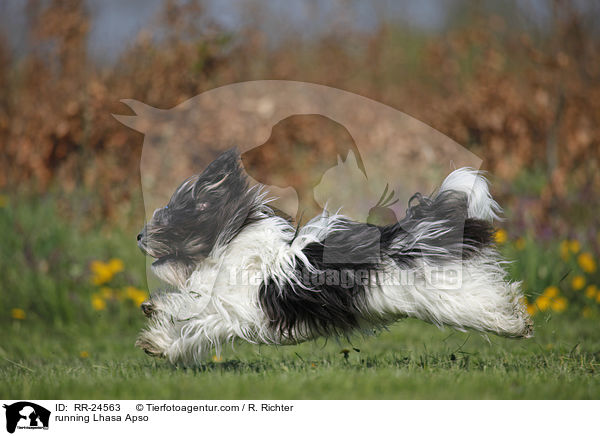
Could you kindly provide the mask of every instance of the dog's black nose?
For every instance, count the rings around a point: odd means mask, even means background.
[[[139,233],[137,236],[137,241],[140,241],[142,238],[142,233]]]

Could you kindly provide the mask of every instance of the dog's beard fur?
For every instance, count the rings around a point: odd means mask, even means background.
[[[437,193],[430,198],[416,194],[405,218],[396,224],[380,227],[352,221],[342,216],[324,213],[299,229],[272,212],[258,187],[249,188],[236,150],[229,150],[220,156],[201,174],[188,179],[176,190],[167,206],[157,211],[138,237],[138,244],[145,253],[157,259],[152,267],[155,274],[174,287],[175,291],[154,294],[142,307],[150,322],[136,343],[148,353],[186,364],[198,363],[213,347],[218,354],[223,343],[241,339],[255,343],[290,344],[325,336],[347,336],[353,332],[367,332],[405,317],[413,317],[442,326],[483,331],[510,337],[528,337],[532,335],[532,323],[521,301],[520,283],[508,283],[499,256],[494,249],[492,220],[497,219],[500,209],[489,193],[487,181],[473,169],[458,169],[448,176]],[[429,279],[440,270],[459,272],[459,279],[442,275],[434,286]],[[392,283],[373,279],[379,277],[411,277]]]

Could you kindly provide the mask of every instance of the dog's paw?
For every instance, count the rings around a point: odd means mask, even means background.
[[[159,349],[157,345],[145,337],[141,337],[136,341],[135,345],[143,350],[147,354],[153,357],[163,357],[165,356],[163,351]]]
[[[140,307],[146,317],[149,318],[156,312],[156,308],[154,304],[149,300],[147,300],[142,303]]]

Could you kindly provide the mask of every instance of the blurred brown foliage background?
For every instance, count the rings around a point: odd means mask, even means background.
[[[206,90],[229,83],[260,79],[283,79],[313,82],[347,90],[383,102],[428,124],[484,158],[484,167],[494,177],[496,194],[515,211],[514,223],[547,232],[566,234],[575,226],[597,228],[600,193],[600,35],[589,12],[568,1],[545,1],[550,22],[542,28],[514,27],[509,15],[493,14],[471,1],[459,2],[463,17],[440,32],[426,32],[383,17],[370,32],[337,23],[330,31],[308,38],[290,31],[274,45],[255,23],[262,18],[260,2],[247,3],[244,24],[235,30],[225,29],[207,15],[203,2],[166,0],[150,29],[139,33],[134,41],[125,41],[115,64],[97,62],[89,56],[87,43],[93,18],[83,0],[26,1],[28,51],[16,56],[4,33],[0,40],[0,191],[40,194],[55,189],[68,194],[83,189],[97,197],[87,211],[110,220],[118,218],[120,207],[139,195],[139,164],[143,136],[119,124],[110,114],[130,112],[118,100],[130,97],[160,108],[170,108]],[[349,22],[357,12],[352,1],[334,2]]]

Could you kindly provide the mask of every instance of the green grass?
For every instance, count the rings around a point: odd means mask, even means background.
[[[353,344],[360,352],[343,343],[322,341],[289,347],[261,347],[241,344],[234,350],[225,348],[222,363],[209,362],[197,369],[176,368],[163,361],[151,358],[132,346],[141,322],[111,328],[103,319],[94,324],[52,330],[43,325],[29,325],[24,321],[15,321],[3,329],[4,340],[0,352],[0,397],[5,398],[66,399],[91,398],[114,399],[145,399],[158,398],[181,399],[230,399],[253,398],[286,399],[548,399],[600,399],[600,342],[595,321],[581,320],[576,323],[559,318],[539,324],[536,339],[519,341],[489,337],[489,343],[478,334],[443,331],[415,320],[404,321],[376,337],[357,338]],[[347,360],[341,351],[344,347],[350,350]],[[79,356],[83,349],[90,354],[86,359]]]
[[[273,347],[236,344],[235,350],[225,346],[221,362],[209,361],[196,369],[179,368],[147,356],[132,345],[144,321],[140,310],[129,301],[111,300],[105,310],[95,311],[90,297],[100,289],[90,282],[90,261],[116,257],[124,261],[125,269],[107,284],[115,290],[128,285],[144,288],[144,260],[134,244],[135,227],[120,228],[64,217],[51,197],[18,203],[11,201],[0,212],[0,352],[0,398],[59,399],[93,398],[114,399],[184,398],[209,399],[264,398],[283,399],[443,399],[600,398],[600,334],[596,307],[587,319],[580,316],[583,305],[594,305],[594,301],[568,288],[568,280],[560,284],[561,294],[569,299],[569,309],[560,315],[544,311],[536,316],[536,335],[534,339],[519,341],[439,329],[416,320],[403,321],[376,336],[354,338],[352,343],[323,340],[291,347]],[[525,279],[531,299],[563,275],[562,269],[577,269],[574,259],[565,267],[557,251],[558,241],[551,247],[542,246],[527,238],[525,248],[520,250],[507,243],[506,253],[516,261],[510,269],[515,279]],[[26,319],[13,319],[13,308],[23,309]],[[587,282],[592,283],[598,276],[586,275]],[[349,349],[347,359],[341,349]]]

